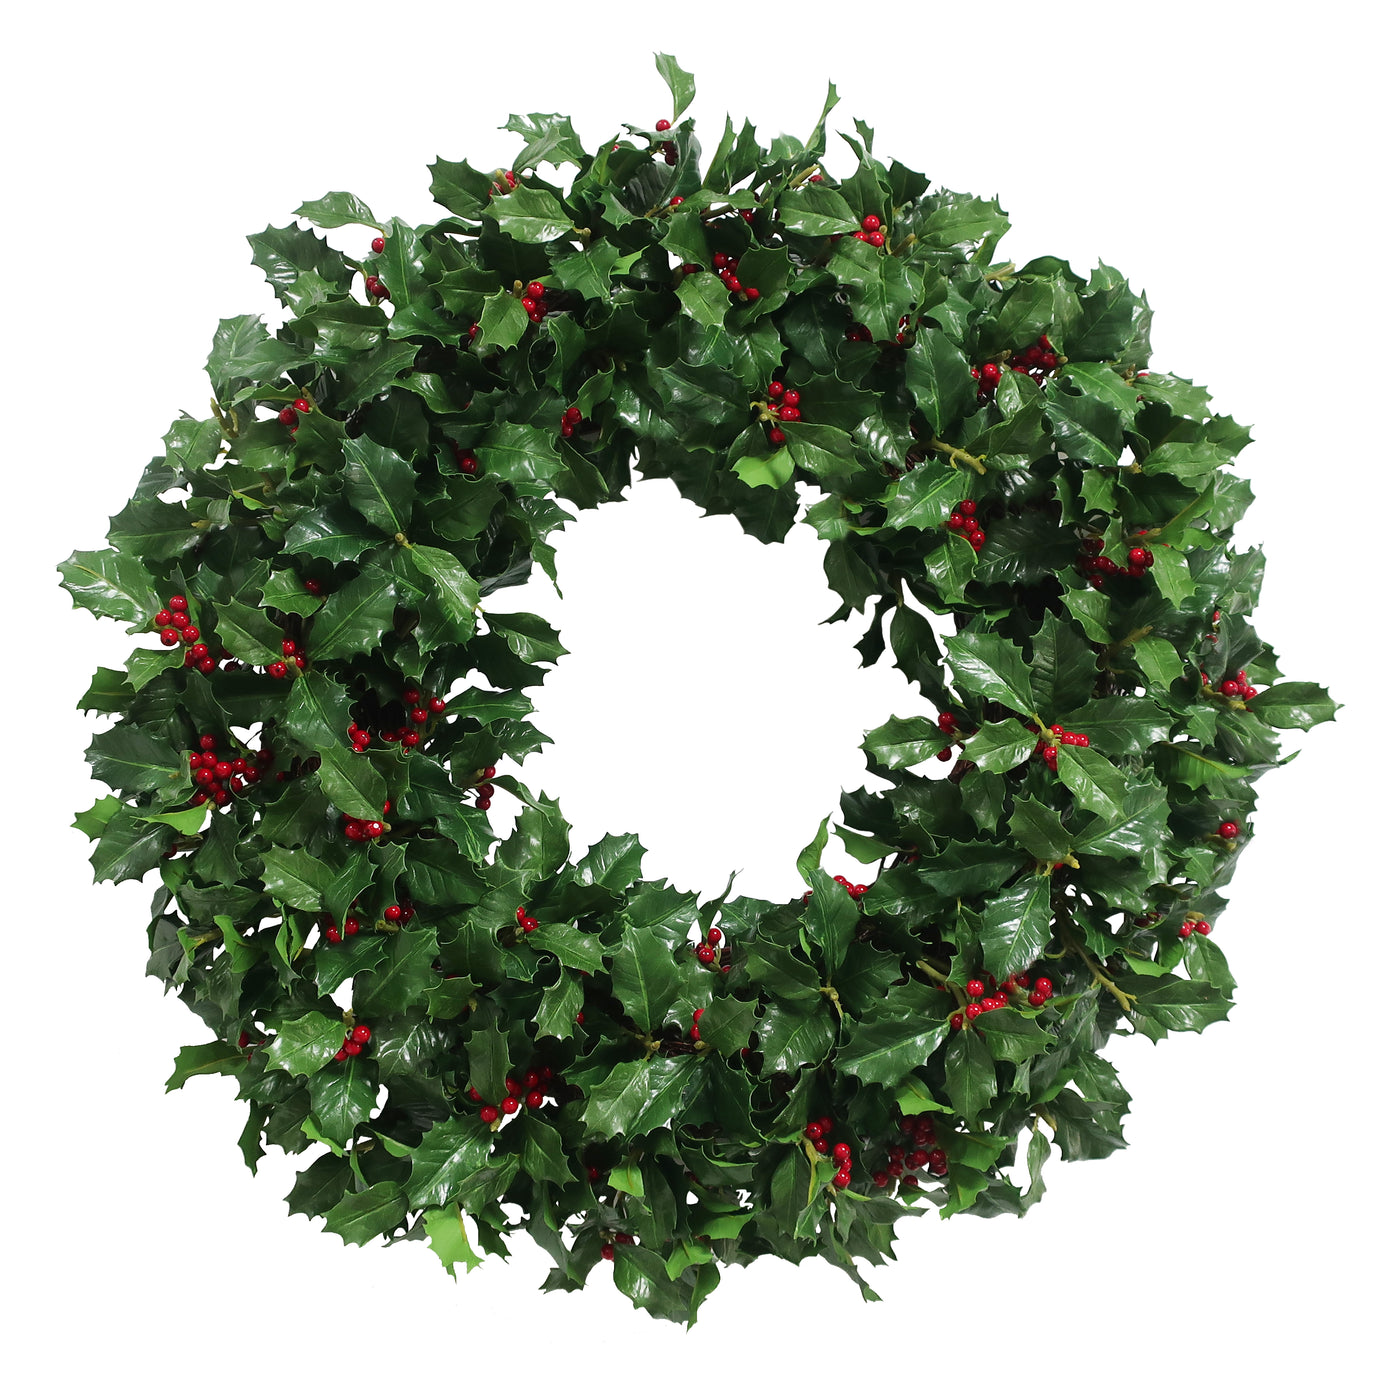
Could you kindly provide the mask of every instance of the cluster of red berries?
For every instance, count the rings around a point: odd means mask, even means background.
[[[530,322],[537,324],[543,320],[549,309],[545,300],[546,288],[539,281],[531,281],[527,286],[520,302]]]
[[[327,924],[324,930],[324,939],[331,944],[336,944],[359,933],[361,926],[359,920],[352,915],[347,915],[343,927],[333,923]]]
[[[539,926],[538,920],[527,912],[525,906],[519,906],[516,911],[516,921],[521,930],[527,933],[535,931]]]
[[[345,1038],[342,1047],[336,1053],[334,1057],[335,1061],[343,1061],[348,1058],[359,1056],[372,1038],[371,1028],[362,1024],[355,1026]]]
[[[661,142],[661,147],[666,164],[672,167],[676,166],[678,159],[678,151],[675,143],[669,140]],[[656,132],[664,132],[670,130],[672,125],[671,121],[663,118],[658,120],[655,125]]]
[[[615,1245],[631,1245],[635,1243],[635,1239],[630,1233],[618,1232],[613,1235],[611,1242],[605,1241],[601,1244],[600,1251],[601,1258],[607,1261],[613,1260],[615,1255]],[[590,1173],[595,1169],[590,1169]]]
[[[949,1019],[952,1030],[961,1030],[965,1020],[969,1023],[986,1012],[1004,1008],[1008,1005],[1010,996],[1019,990],[1028,991],[1027,1001],[1032,1007],[1039,1008],[1053,995],[1053,983],[1048,977],[1040,976],[1033,981],[1027,969],[1005,979],[995,991],[987,992],[994,979],[984,971],[980,977],[969,980],[965,985],[968,1003],[962,1012],[954,1012]]]
[[[292,667],[298,670],[304,669],[307,664],[307,655],[301,644],[293,638],[284,636],[281,645],[284,660],[276,660],[265,667],[266,673],[274,678],[281,679],[286,677]]]
[[[700,1042],[701,1036],[699,1022],[704,1013],[704,1008],[698,1008],[693,1011],[692,1024],[690,1031],[690,1039],[695,1042]]]
[[[978,731],[976,725],[967,731],[960,731],[956,716],[949,712],[943,712],[938,715],[937,722],[939,729],[946,735],[960,735],[955,741],[959,744],[964,744],[968,738],[973,737]],[[936,756],[939,761],[947,763],[953,756],[952,747],[948,746],[939,751]]]
[[[873,342],[873,335],[867,326],[862,323],[855,323],[845,331],[845,338],[849,343]]]
[[[191,621],[188,600],[184,595],[176,594],[168,599],[167,606],[156,613],[152,620],[152,626],[159,629],[159,639],[163,645],[173,647],[183,643],[190,644],[199,643],[200,631]]]
[[[869,886],[865,884],[853,884],[840,874],[833,876],[834,882],[841,886],[854,900],[859,901],[868,892]]]
[[[433,718],[444,713],[447,707],[446,701],[435,695],[425,699],[416,687],[410,687],[401,692],[409,724],[381,730],[379,738],[386,744],[398,743],[406,754],[421,744],[423,736],[418,730]],[[373,742],[373,733],[355,721],[346,728],[352,747],[356,753],[364,753]]]
[[[204,733],[199,740],[199,748],[189,753],[188,760],[197,792],[193,802],[209,801],[217,806],[226,805],[247,786],[258,781],[264,774],[273,757],[273,750],[261,749],[252,761],[247,755],[235,754],[226,759],[218,758],[216,736]]]
[[[769,413],[783,423],[801,422],[801,412],[799,407],[801,396],[799,391],[786,388],[782,382],[775,379],[768,386],[769,403],[767,407]],[[785,442],[785,432],[779,427],[775,426],[769,429],[768,437],[777,446]]]
[[[478,794],[474,804],[480,810],[489,810],[495,789],[490,780],[496,776],[497,770],[495,766],[488,766],[480,770],[479,779],[472,785]]]
[[[386,285],[375,274],[365,273],[366,291],[370,297],[380,300],[388,299],[390,294]]]
[[[347,814],[342,814],[343,834],[351,842],[362,842],[376,840],[383,836],[386,829],[383,822],[374,819],[366,820],[357,819]],[[391,801],[386,800],[383,807],[384,815],[388,816],[392,805]]]
[[[812,1144],[815,1151],[824,1155],[829,1151],[838,1168],[831,1184],[838,1189],[844,1189],[850,1185],[852,1152],[848,1143],[840,1142],[828,1145],[828,1136],[834,1132],[834,1122],[828,1115],[808,1123],[804,1130],[804,1135]]]
[[[1208,935],[1211,931],[1212,925],[1205,919],[1187,919],[1181,923],[1179,930],[1179,938],[1186,939],[1193,934]]]
[[[960,535],[979,553],[985,542],[986,537],[976,516],[977,507],[976,502],[970,499],[963,499],[947,519],[946,526],[950,532]]]
[[[878,1189],[886,1189],[893,1183],[908,1189],[917,1189],[921,1186],[917,1173],[923,1170],[934,1176],[945,1176],[948,1171],[947,1154],[938,1148],[933,1115],[929,1111],[916,1116],[904,1114],[898,1122],[905,1139],[904,1145],[896,1143],[888,1149],[888,1169],[872,1173],[872,1184]]]
[[[704,966],[712,966],[719,955],[719,950],[723,942],[723,933],[718,927],[711,927],[697,946],[696,953],[697,960]],[[727,970],[727,966],[720,969]]]
[[[762,293],[756,288],[752,287],[745,288],[736,273],[738,259],[733,255],[716,252],[712,259],[715,272],[729,292],[751,302],[759,300]]]
[[[1073,747],[1091,747],[1091,742],[1087,735],[1066,730],[1062,725],[1056,724],[1051,726],[1051,733],[1057,742],[1053,743],[1042,737],[1037,740],[1035,752],[1043,758],[1046,765],[1051,771],[1057,771],[1059,746],[1066,745]],[[1036,726],[1028,723],[1025,727],[1032,732],[1036,732]]]
[[[1239,698],[1247,701],[1255,698],[1258,693],[1257,689],[1249,683],[1246,670],[1241,668],[1232,679],[1226,679],[1219,685],[1219,693],[1228,698]]]
[[[582,411],[576,406],[569,406],[561,416],[560,423],[560,431],[562,436],[567,439],[572,437],[583,419]]]
[[[531,1109],[539,1109],[545,1104],[547,1096],[558,1099],[559,1094],[566,1086],[562,1080],[556,1080],[552,1068],[546,1065],[527,1070],[519,1079],[514,1072],[505,1078],[506,1095],[498,1105],[486,1105],[480,1109],[480,1120],[490,1125],[519,1111],[522,1106]],[[483,1103],[483,1097],[475,1087],[470,1087],[468,1093],[472,1103]]]
[[[516,173],[512,170],[498,170],[495,173],[497,177],[493,183],[496,192],[503,195],[508,194],[516,188],[519,182]]]
[[[1100,538],[1088,538],[1081,542],[1081,556],[1074,566],[1084,575],[1092,588],[1101,589],[1109,577],[1122,576],[1142,578],[1155,561],[1152,551],[1142,546],[1132,546],[1128,552],[1128,564],[1122,567],[1102,552],[1104,541]]]
[[[313,404],[305,398],[297,398],[292,405],[285,407],[278,412],[278,421],[288,427],[292,433],[296,433],[300,420],[300,415],[312,413]]]
[[[408,904],[401,905],[397,904],[390,904],[383,910],[383,919],[390,924],[401,924],[409,922],[414,916],[416,911],[412,905]]]
[[[878,214],[870,213],[863,217],[860,228],[852,231],[849,236],[859,241],[865,242],[876,247],[883,246],[886,240],[886,236],[881,218]]]

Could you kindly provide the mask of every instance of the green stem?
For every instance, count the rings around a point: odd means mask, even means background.
[[[978,474],[985,475],[987,470],[981,458],[969,453],[963,449],[943,442],[936,438],[930,440],[932,448],[948,455],[954,463],[961,463],[975,470]]]

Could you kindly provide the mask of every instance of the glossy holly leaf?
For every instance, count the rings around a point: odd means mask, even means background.
[[[566,1185],[576,1179],[565,1157],[559,1130],[551,1124],[528,1114],[522,1114],[508,1130],[507,1145],[520,1155],[522,1170],[535,1181]]]
[[[492,201],[491,212],[498,222],[502,232],[519,241],[529,243],[545,243],[563,237],[573,230],[573,221],[552,193],[544,189],[522,184],[508,194],[496,196]]]
[[[988,901],[983,913],[980,938],[987,967],[997,982],[1029,968],[1049,943],[1051,934],[1050,903],[1050,881],[1045,877],[1031,874]]]
[[[624,925],[618,944],[608,950],[614,994],[638,1028],[645,1031],[658,1028],[680,984],[681,976],[670,944],[648,929],[638,929],[630,925]]]
[[[262,857],[264,886],[279,902],[312,912],[319,912],[325,903],[324,891],[331,882],[332,872],[323,862],[304,851],[272,847]]]
[[[233,656],[249,664],[261,666],[284,659],[282,644],[285,631],[267,615],[265,610],[234,601],[216,604],[218,638]]]
[[[382,231],[384,227],[375,217],[367,205],[353,194],[341,191],[332,191],[317,200],[305,202],[294,211],[297,217],[306,219],[323,228],[334,228],[355,224],[363,225]]]
[[[963,748],[961,757],[989,773],[1002,773],[1018,766],[1029,758],[1035,747],[1038,738],[1034,732],[1028,731],[1023,721],[1015,719],[1007,719],[982,726],[977,733]]]
[[[694,76],[680,67],[673,56],[659,52],[655,54],[656,69],[667,85],[673,99],[673,117],[678,120],[689,107],[695,96],[695,85]]]
[[[910,767],[931,758],[948,744],[948,736],[926,717],[915,716],[906,718],[892,718],[884,724],[866,734],[862,747],[882,766],[890,768]]]
[[[811,897],[803,912],[803,922],[809,933],[812,944],[819,952],[821,961],[830,975],[840,968],[855,932],[859,912],[855,901],[844,888],[818,870],[814,875]]]
[[[752,487],[769,487],[775,489],[786,484],[792,477],[796,464],[788,448],[783,446],[766,455],[741,457],[732,464],[732,469],[742,482]]]
[[[811,237],[825,237],[848,234],[859,224],[860,218],[837,189],[823,184],[809,184],[783,191],[778,200],[778,215],[784,227],[790,232]]]
[[[1323,687],[1307,682],[1282,682],[1273,685],[1248,703],[1249,710],[1274,728],[1288,728],[1309,729],[1314,725],[1334,718],[1338,705]]]
[[[1056,862],[1063,861],[1071,848],[1071,838],[1064,826],[1058,813],[1030,795],[1019,795],[1014,800],[1014,810],[1010,822],[1011,835],[1021,847],[1037,860]]]
[[[616,836],[608,834],[592,845],[578,865],[575,880],[581,884],[595,885],[621,894],[641,877],[642,857],[646,854],[639,837],[631,833]]]
[[[383,776],[367,757],[353,753],[344,740],[350,708],[347,693],[326,675],[314,670],[297,672],[286,714],[287,732],[314,751],[322,761],[316,776],[327,798],[343,813],[364,820],[381,819],[387,790]]]
[[[804,1065],[819,1064],[828,1057],[835,1038],[834,1016],[828,1015],[810,1015],[803,1011],[774,1008],[763,1017],[757,1032],[758,1046],[763,1055],[763,1071],[765,1075],[794,1072]]]
[[[187,780],[188,769],[181,756],[172,746],[145,730],[128,724],[121,724],[95,737],[86,753],[94,777],[119,792],[128,792],[177,791]]]
[[[667,1123],[680,1111],[694,1087],[700,1063],[694,1055],[676,1058],[655,1057],[624,1062],[616,1066],[591,1094],[585,1106],[584,1121],[591,1133],[604,1137],[623,1136],[634,1138]]]
[[[906,380],[918,408],[927,420],[934,435],[943,438],[976,408],[976,392],[968,358],[946,334],[935,326],[923,326],[906,352]]]
[[[936,460],[931,460],[902,475],[888,490],[883,499],[886,509],[886,528],[893,530],[909,528],[923,530],[944,529],[949,516],[971,487],[967,471],[951,468]]]
[[[1147,697],[1109,696],[1092,700],[1080,707],[1056,717],[1067,730],[1085,734],[1094,750],[1110,756],[1142,753],[1153,744],[1166,739],[1171,729],[1170,719],[1154,700]]]
[[[343,449],[346,461],[344,476],[344,498],[367,522],[391,536],[407,532],[415,493],[415,475],[411,464],[396,452],[365,435],[347,442]]]
[[[597,935],[565,924],[544,922],[525,936],[529,944],[554,954],[564,966],[590,973],[601,971],[605,965],[603,949]]]
[[[217,1041],[204,1045],[183,1047],[175,1058],[174,1069],[165,1086],[167,1092],[180,1088],[192,1077],[212,1073],[235,1073],[245,1062],[247,1053],[222,1041]]]
[[[372,652],[393,623],[395,600],[390,578],[379,570],[368,569],[330,596],[325,606],[313,619],[308,648],[317,658],[348,658]]]
[[[362,1054],[331,1065],[310,1077],[309,1086],[312,1114],[321,1132],[332,1142],[342,1144],[351,1140],[358,1125],[369,1120],[376,1107],[377,1087],[367,1055]]]
[[[949,1025],[931,988],[913,983],[894,990],[888,998],[882,1015],[863,1019],[856,1023],[846,1043],[838,1052],[834,1061],[835,1068],[853,1076],[865,1084],[883,1086],[895,1084],[916,1067],[927,1064],[948,1035]]]
[[[1153,685],[1165,690],[1181,678],[1183,671],[1182,658],[1170,642],[1162,638],[1149,636],[1137,641],[1133,647],[1132,656],[1148,681]]]
[[[948,1040],[944,1066],[946,1089],[954,1110],[970,1124],[979,1123],[996,1093],[996,1073],[992,1055],[971,1023]]]
[[[1107,758],[1088,748],[1059,745],[1056,773],[1060,781],[1070,792],[1076,806],[1109,819],[1121,815],[1127,796],[1128,784],[1123,772]]]
[[[134,624],[129,630],[134,632],[149,626],[154,615],[162,605],[151,576],[139,559],[109,549],[97,551],[76,551],[59,566],[63,586],[72,595],[75,605],[85,608],[96,615]]]
[[[408,1202],[413,1208],[442,1207],[456,1198],[468,1179],[486,1164],[491,1154],[492,1134],[477,1116],[469,1119],[453,1118],[434,1124],[411,1153],[412,1169],[404,1189]]]
[[[438,953],[437,936],[431,928],[402,929],[387,938],[388,956],[382,965],[363,972],[356,978],[354,1003],[357,1014],[367,1017],[401,1014],[421,1002],[428,989],[437,984],[440,975],[433,969]]]
[[[1066,618],[1048,614],[1033,641],[1030,664],[1032,695],[1038,711],[1047,724],[1063,712],[1077,708],[1090,700],[1098,677],[1097,656],[1078,627]]]
[[[1048,1050],[1055,1038],[1039,1021],[1034,1012],[1023,1012],[1011,1006],[983,1013],[976,1021],[976,1029],[993,1059],[1018,1064],[1028,1061]]]
[[[403,1220],[408,1208],[404,1193],[392,1182],[385,1179],[358,1191],[348,1192],[340,1202],[325,1212],[325,1230],[339,1235],[349,1244],[363,1245],[390,1231]]]
[[[434,583],[433,596],[449,620],[469,635],[474,630],[480,595],[477,583],[454,555],[445,550],[420,544],[411,547],[409,556],[415,568]]]
[[[945,648],[948,661],[958,685],[968,697],[980,695],[1006,705],[1019,713],[1029,715],[1034,709],[1031,673],[1020,648],[1014,642],[996,635],[963,631],[946,639]]]
[[[332,1018],[318,1011],[312,1010],[293,1020],[283,1023],[266,1051],[269,1064],[291,1075],[313,1075],[331,1060],[343,1043],[347,1028],[341,1020]]]
[[[480,353],[494,348],[508,349],[517,344],[530,324],[525,309],[521,306],[519,296],[506,289],[501,289],[486,299],[479,318],[479,331],[473,345]]]

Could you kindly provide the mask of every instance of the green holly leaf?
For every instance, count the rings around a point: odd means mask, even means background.
[[[1054,1036],[1041,1025],[1034,1014],[1007,1007],[984,1013],[976,1020],[976,1029],[993,1059],[1019,1064],[1045,1052],[1054,1042]]]
[[[546,243],[565,236],[573,231],[573,221],[554,196],[547,190],[522,184],[508,194],[495,196],[491,204],[491,212],[498,222],[502,232],[522,243]]]
[[[1048,614],[1033,641],[1030,666],[1032,695],[1038,710],[1046,719],[1082,705],[1090,699],[1098,676],[1097,657],[1080,630],[1068,619]]]
[[[72,595],[75,605],[85,608],[96,615],[134,624],[129,630],[133,632],[148,627],[155,613],[162,605],[151,576],[139,559],[109,549],[97,551],[76,551],[59,566],[63,587]]]
[[[675,1058],[656,1057],[625,1062],[614,1067],[588,1098],[584,1111],[584,1121],[591,1133],[608,1138],[620,1135],[633,1139],[666,1124],[681,1110],[696,1085],[694,1078],[701,1065],[695,1056]]]
[[[266,1049],[268,1064],[291,1075],[313,1075],[330,1061],[343,1044],[347,1028],[343,1022],[312,1010],[294,1020],[283,1023],[274,1039]]]
[[[763,1017],[757,1032],[759,1050],[763,1053],[763,1071],[765,1075],[796,1072],[801,1066],[822,1063],[830,1053],[835,1037],[835,1027],[831,1016],[812,1016],[805,1012],[775,1007]]]
[[[445,1206],[459,1195],[468,1178],[485,1166],[491,1154],[492,1136],[484,1123],[476,1116],[470,1119],[453,1118],[434,1124],[411,1153],[412,1169],[404,1189],[408,1202],[414,1209]]]
[[[436,934],[429,928],[402,929],[388,938],[388,958],[382,966],[361,973],[355,980],[355,1008],[358,1016],[371,1017],[399,1014],[420,1003],[428,989],[437,984],[440,975],[432,968],[438,953]]]
[[[365,435],[347,442],[343,449],[346,461],[344,476],[344,499],[369,523],[392,537],[407,532],[415,494],[415,474],[412,465],[396,452]]]
[[[349,705],[347,694],[325,674],[313,670],[298,672],[287,707],[286,729],[295,739],[314,750],[322,761],[316,776],[326,796],[342,813],[364,820],[381,818],[387,791],[383,777],[367,757],[353,753],[345,744]]]
[[[859,915],[857,903],[844,888],[818,871],[814,873],[811,897],[803,912],[803,922],[815,947],[820,950],[822,961],[829,973],[833,973],[842,965],[854,934]]]
[[[654,1030],[659,1027],[681,981],[680,971],[675,961],[671,945],[651,931],[624,924],[618,945],[608,950],[614,994],[621,1003],[626,1013],[641,1030]]]
[[[530,323],[526,311],[521,305],[519,296],[503,288],[486,299],[479,318],[479,330],[473,346],[480,354],[493,348],[508,349],[518,344]]]
[[[450,621],[470,633],[474,628],[480,597],[478,585],[454,555],[445,550],[419,544],[412,547],[409,556],[414,566],[435,584],[433,596]]]
[[[934,436],[943,438],[976,408],[976,391],[967,357],[945,333],[932,325],[920,328],[906,355],[906,381],[917,406],[929,423]]]
[[[886,510],[886,528],[893,530],[909,528],[923,530],[943,529],[949,516],[971,487],[967,471],[950,468],[938,461],[931,460],[902,475],[888,490],[883,499]]]
[[[337,1233],[348,1243],[361,1246],[390,1231],[403,1220],[408,1208],[403,1192],[392,1181],[378,1182],[361,1190],[346,1193],[340,1202],[325,1212],[325,1231]]]
[[[247,1052],[239,1050],[223,1041],[216,1041],[204,1045],[183,1047],[175,1058],[174,1069],[165,1086],[167,1092],[180,1088],[192,1077],[204,1074],[235,1074],[244,1064]]]
[[[967,761],[975,763],[988,773],[1002,773],[1018,766],[1029,758],[1034,750],[1037,739],[1036,734],[1027,730],[1023,722],[1016,719],[1007,719],[983,726],[965,746],[961,756]]]
[[[455,1207],[445,1210],[425,1210],[421,1220],[429,1241],[429,1246],[455,1281],[458,1276],[456,1270],[457,1265],[463,1265],[468,1273],[485,1259],[473,1250],[467,1236],[464,1217],[460,1209]]]
[[[263,853],[263,883],[268,892],[281,903],[312,912],[319,912],[325,904],[325,891],[332,878],[332,872],[323,862],[304,851],[273,847]]]
[[[708,269],[684,277],[677,289],[677,295],[686,313],[702,326],[713,327],[723,326],[727,314],[731,308],[730,294],[723,284]]]
[[[751,487],[765,486],[775,489],[785,485],[792,477],[796,464],[791,453],[785,445],[764,456],[743,456],[733,463],[731,468],[740,479]]]
[[[695,96],[695,82],[692,74],[679,67],[674,56],[657,52],[655,56],[656,68],[670,91],[673,101],[673,117],[678,120],[689,107]]]
[[[388,576],[376,569],[368,569],[329,597],[325,606],[313,620],[308,649],[316,659],[347,658],[370,653],[393,624],[395,600]]]
[[[941,1014],[931,988],[910,985],[905,988],[897,988],[887,1001],[888,1014],[879,1017],[863,1019],[856,1024],[848,1040],[835,1057],[834,1067],[869,1085],[885,1086],[896,1083],[918,1066],[926,1065],[948,1034],[949,1027],[946,1015]]]
[[[181,756],[172,746],[143,729],[127,724],[121,724],[95,737],[86,753],[94,777],[116,791],[133,793],[169,791],[173,796],[187,780],[188,769]]]
[[[1248,702],[1249,710],[1273,728],[1295,728],[1307,730],[1315,724],[1332,720],[1338,707],[1324,688],[1310,682],[1281,682],[1271,686],[1254,699]]]
[[[558,1129],[551,1124],[528,1114],[522,1114],[508,1129],[505,1136],[506,1144],[520,1155],[522,1170],[535,1181],[566,1185],[576,1179],[564,1155],[562,1141]]]
[[[931,758],[948,744],[948,736],[926,717],[916,716],[907,718],[892,718],[884,724],[866,733],[862,746],[881,766],[892,768],[910,767]]]
[[[266,615],[266,611],[235,601],[216,604],[218,636],[221,642],[236,658],[253,665],[263,666],[275,661],[283,661],[282,641],[285,635],[282,628]]]
[[[945,1084],[954,1110],[968,1123],[978,1123],[996,1094],[996,1073],[992,1055],[977,1033],[974,1024],[969,1024],[948,1041],[945,1062]]]
[[[789,232],[811,237],[827,237],[852,233],[862,217],[854,212],[838,190],[824,184],[806,184],[794,189],[784,190],[778,199],[777,210],[780,221]]]
[[[1148,636],[1135,641],[1133,648],[1133,658],[1149,682],[1162,689],[1169,689],[1183,674],[1183,661],[1175,647],[1163,638]]]
[[[1041,861],[1062,862],[1071,849],[1071,838],[1057,813],[1030,795],[1019,795],[1014,800],[1014,809],[1010,824],[1011,834],[1018,844],[1034,858]]]
[[[310,1077],[309,1086],[312,1114],[320,1130],[331,1143],[346,1144],[353,1136],[356,1128],[369,1120],[376,1107],[377,1088],[367,1056],[361,1055],[330,1066]]]
[[[1047,878],[1035,875],[1026,877],[988,901],[983,913],[981,928],[981,944],[987,967],[997,982],[1028,968],[1048,945],[1051,934],[1050,907],[1050,884]]]
[[[617,836],[606,835],[592,845],[578,865],[575,879],[579,884],[594,885],[622,894],[641,877],[642,857],[646,854],[638,836],[629,833]]]
[[[979,696],[999,702],[1022,714],[1030,715],[1034,709],[1031,674],[1021,650],[1015,643],[997,635],[964,631],[946,639],[946,655],[958,685],[968,697]]]
[[[302,203],[295,212],[296,217],[306,219],[323,228],[334,228],[356,224],[364,225],[383,232],[384,226],[358,197],[344,191],[332,191],[317,200]]]
[[[565,924],[545,922],[525,936],[530,945],[553,953],[564,966],[591,973],[601,971],[605,965],[603,949],[596,935]]]
[[[1086,734],[1093,749],[1110,757],[1143,752],[1153,744],[1166,739],[1171,729],[1170,719],[1154,700],[1147,697],[1111,696],[1092,700],[1079,708],[1058,715],[1057,719],[1069,731]]]
[[[1060,781],[1070,792],[1076,806],[1110,819],[1120,816],[1127,797],[1127,782],[1123,773],[1109,759],[1089,748],[1060,745],[1058,751],[1056,772]]]

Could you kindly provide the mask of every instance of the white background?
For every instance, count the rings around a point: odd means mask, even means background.
[[[6,591],[13,621],[6,706],[5,1208],[10,1376],[16,1396],[373,1393],[389,1381],[452,1393],[504,1380],[584,1397],[639,1383],[744,1397],[794,1386],[890,1392],[1026,1384],[1045,1396],[1378,1393],[1394,1247],[1393,867],[1386,670],[1393,656],[1394,195],[1380,62],[1395,40],[1381,6],[1332,7],[1316,31],[1278,4],[693,7],[141,4],[33,7],[9,23],[7,77]],[[600,1270],[585,1295],[537,1295],[545,1264],[530,1244],[453,1286],[424,1246],[357,1250],[284,1211],[291,1170],[279,1159],[250,1179],[234,1145],[243,1117],[223,1079],[162,1094],[173,1051],[203,1027],[143,973],[146,890],[88,886],[87,844],[66,823],[97,794],[80,757],[92,724],[70,709],[96,664],[118,664],[131,645],[120,628],[70,610],[52,566],[75,547],[95,547],[178,409],[203,413],[202,366],[216,318],[274,306],[242,238],[329,189],[353,189],[382,214],[431,219],[424,165],[439,154],[491,168],[518,148],[497,126],[516,110],[569,111],[587,145],[669,111],[650,54],[660,47],[698,72],[700,123],[712,146],[726,110],[805,135],[832,76],[844,97],[834,120],[873,122],[878,148],[956,189],[1000,195],[1015,221],[1006,256],[1060,252],[1086,272],[1098,256],[1126,271],[1157,308],[1155,365],[1202,380],[1257,435],[1242,464],[1259,497],[1241,535],[1267,543],[1271,567],[1257,623],[1294,677],[1327,680],[1348,709],[1301,742],[1298,762],[1264,780],[1256,834],[1218,931],[1242,985],[1230,1023],[1115,1054],[1135,1101],[1128,1150],[1103,1163],[1051,1165],[1049,1196],[1026,1220],[918,1221],[869,1306],[828,1266],[763,1264],[728,1276],[691,1334],[633,1311]],[[816,627],[833,608],[810,530],[766,548],[653,486],[569,529],[559,553],[567,604],[530,587],[573,651],[538,700],[558,747],[524,774],[563,799],[581,837],[637,828],[651,850],[647,871],[711,893],[738,867],[743,891],[786,897],[796,850],[861,771],[860,731],[912,706],[907,686],[882,668],[857,674],[848,629]]]

